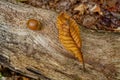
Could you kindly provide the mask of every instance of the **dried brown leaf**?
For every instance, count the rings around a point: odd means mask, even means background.
[[[63,46],[69,51],[74,54],[75,57],[78,58],[79,61],[83,63],[84,63],[83,58],[83,56],[81,50],[81,43],[80,32],[79,27],[75,21],[75,20],[72,19],[68,14],[64,13],[60,13],[57,18],[57,25],[59,33],[59,39]]]
[[[80,4],[80,5],[74,8],[74,10],[79,11],[80,11],[80,13],[82,16],[85,12],[87,8],[88,7],[84,4]]]
[[[96,12],[100,14],[100,15],[104,15],[103,14],[101,10],[100,6],[96,5],[94,6],[89,10],[92,12]]]

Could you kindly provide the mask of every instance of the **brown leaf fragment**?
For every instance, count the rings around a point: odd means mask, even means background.
[[[103,15],[103,14],[100,7],[97,5],[94,6],[89,10],[94,13],[95,12],[99,13],[99,15]]]
[[[75,21],[76,20],[74,20],[67,14],[63,12],[59,14],[57,18],[57,26],[59,33],[59,39],[63,46],[69,51],[74,54],[74,55],[79,61],[83,63],[83,67],[84,66],[84,62],[83,57],[81,50],[81,44],[80,31],[79,27]]]
[[[109,7],[115,7],[118,0],[107,0],[107,2],[106,2]]]
[[[85,12],[87,8],[88,7],[84,4],[80,4],[80,5],[74,8],[74,10],[79,11],[82,16]]]

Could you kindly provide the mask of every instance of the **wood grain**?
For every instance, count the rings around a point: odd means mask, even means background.
[[[13,4],[4,0],[0,0],[0,63],[5,66],[10,68],[12,70],[18,72],[22,74],[36,79],[40,78],[44,80],[49,80],[47,79],[54,80],[105,80],[119,80],[120,78],[120,62],[119,58],[120,54],[120,34],[118,33],[106,32],[98,32],[89,30],[83,27],[81,27],[81,31],[82,43],[83,47],[82,50],[84,54],[84,57],[87,71],[83,73],[82,66],[77,60],[76,60],[70,57],[69,58],[69,53],[60,43],[58,39],[58,31],[56,27],[56,21],[57,13],[53,12],[53,11],[36,8],[31,6],[18,3],[17,4]],[[34,18],[38,20],[40,20],[43,25],[42,29],[39,31],[34,31],[30,30],[26,27],[26,23],[29,18]]]

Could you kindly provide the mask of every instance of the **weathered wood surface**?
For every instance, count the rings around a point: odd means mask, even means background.
[[[72,54],[67,51],[62,46],[59,42],[58,37],[58,31],[56,27],[56,21],[57,13],[54,12],[49,10],[45,10],[26,5],[20,4],[14,4],[7,2],[4,0],[0,0],[0,63],[5,66],[8,67],[13,70],[22,74],[36,79],[41,78],[44,80],[119,80],[120,78],[120,33],[104,32],[98,32],[89,30],[82,27],[81,28],[81,33],[83,44],[82,42],[83,46],[82,49],[85,61],[86,66],[86,70],[85,73],[82,69],[82,64],[81,64],[76,60],[72,58],[71,59],[71,55],[69,56],[67,55]],[[33,31],[26,28],[26,23],[29,18],[33,18],[37,19],[41,21],[43,25],[42,29],[39,31]]]

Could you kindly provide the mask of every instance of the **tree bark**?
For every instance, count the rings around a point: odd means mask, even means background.
[[[23,75],[34,78],[34,79],[38,79],[40,78],[44,80],[119,80],[120,78],[120,33],[106,32],[100,32],[87,29],[83,27],[79,27],[81,28],[82,44],[82,50],[85,62],[86,67],[86,71],[83,71],[82,66],[82,64],[77,60],[73,58],[72,57],[71,53],[64,48],[59,41],[58,36],[58,31],[56,27],[56,21],[57,13],[53,12],[53,11],[36,8],[31,6],[18,3],[17,4],[13,4],[4,0],[0,0],[0,61],[1,65],[5,66],[16,72],[20,73]],[[39,20],[42,24],[42,29],[38,31],[33,31],[27,28],[26,25],[28,19],[33,18]]]

